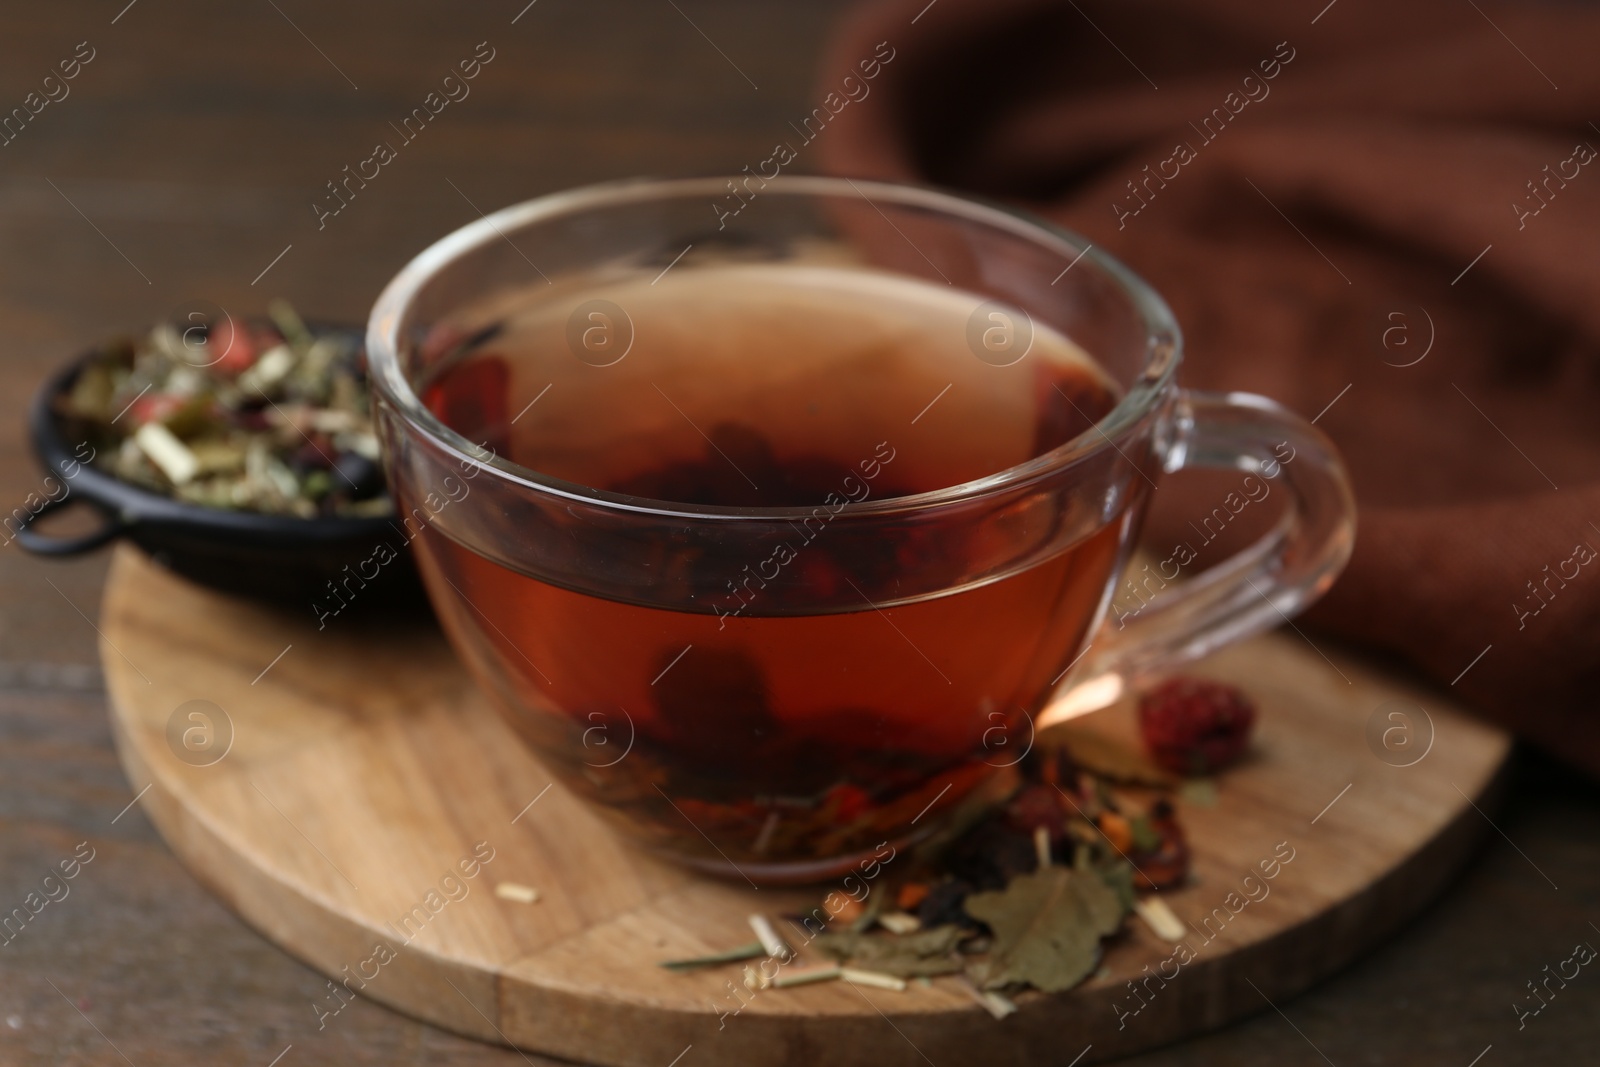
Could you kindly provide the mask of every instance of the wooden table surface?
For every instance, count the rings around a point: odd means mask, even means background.
[[[249,312],[280,294],[315,315],[361,321],[381,285],[418,249],[486,209],[581,183],[627,175],[733,171],[766,158],[790,118],[813,107],[813,70],[838,0],[548,0],[453,4],[249,0],[225,5],[173,0],[103,0],[79,5],[0,4],[0,106],[9,111],[75,52],[94,57],[0,154],[0,493],[6,512],[40,484],[24,442],[23,404],[52,365],[107,334],[142,325],[197,297]],[[179,866],[136,805],[110,746],[93,629],[107,559],[42,563],[9,544],[0,549],[0,915],[23,903],[60,861],[93,849],[93,861],[0,951],[0,1064],[258,1065],[539,1062],[447,1034],[362,1001],[321,1034],[313,1008],[325,981],[240,923]],[[1585,1062],[1593,1059],[1600,977],[1582,973],[1519,1028],[1514,1007],[1583,940],[1600,945],[1600,788],[1525,756],[1486,851],[1437,905],[1393,942],[1314,991],[1220,1032],[1136,1059],[1137,1064],[1473,1064]],[[375,142],[485,40],[495,56],[470,87],[319,232],[311,205],[328,182],[370,155]]]

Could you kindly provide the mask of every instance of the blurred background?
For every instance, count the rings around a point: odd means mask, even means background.
[[[360,323],[384,282],[429,242],[498,206],[576,185],[626,176],[733,172],[762,160],[815,101],[820,56],[836,19],[852,5],[836,0],[501,0],[481,3],[102,0],[67,5],[0,4],[0,110],[16,106],[65,60],[90,55],[63,98],[49,103],[0,148],[0,498],[22,499],[39,478],[24,441],[25,403],[50,368],[113,333],[136,331],[198,297],[247,314],[282,295],[307,315]],[[94,623],[108,556],[42,563],[12,545],[0,551],[0,904],[22,896],[50,863],[87,837],[98,855],[67,901],[0,950],[0,1064],[261,1064],[292,1043],[285,1063],[513,1063],[538,1059],[474,1044],[361,1001],[325,1036],[309,1006],[325,982],[243,925],[178,866],[136,806],[111,747],[100,688]],[[1600,836],[1600,805],[1591,787],[1540,761],[1522,774],[1490,848],[1454,892],[1390,945],[1293,1004],[1294,1026],[1271,1012],[1138,1063],[1317,1063],[1305,1034],[1336,1063],[1460,1063],[1496,1042],[1485,1064],[1571,1062],[1591,1055],[1596,990],[1579,989],[1507,1049],[1525,980],[1571,950],[1569,931],[1600,902],[1600,877],[1590,843]],[[388,131],[481,44],[493,54],[469,88],[408,144]],[[371,156],[377,139],[397,145],[397,157],[319,228],[328,183]],[[1565,892],[1552,907],[1547,883],[1516,855],[1524,849]]]
[[[306,315],[361,324],[384,282],[433,240],[499,206],[580,184],[629,176],[732,172],[768,157],[790,116],[806,114],[824,40],[841,3],[673,4],[553,0],[516,4],[202,4],[118,4],[8,9],[0,49],[0,100],[18,106],[61,61],[92,54],[59,102],[48,103],[0,152],[0,317],[7,338],[0,360],[1,487],[18,500],[34,488],[33,465],[21,449],[25,400],[50,367],[115,333],[136,331],[198,298],[239,313],[260,314],[271,297],[285,297]],[[92,617],[105,560],[42,571],[7,557],[2,564],[9,595],[34,605],[26,621],[8,616],[0,635],[7,661],[92,662],[93,633],[41,576],[47,572]],[[410,143],[391,129],[479,48],[493,59]],[[378,140],[392,142],[398,155],[335,216],[320,220],[313,204],[337,204],[326,187],[370,157]]]

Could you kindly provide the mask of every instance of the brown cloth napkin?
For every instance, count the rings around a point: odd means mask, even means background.
[[[1188,386],[1261,392],[1318,421],[1347,457],[1361,507],[1355,556],[1343,578],[1305,620],[1311,628],[1400,655],[1491,716],[1559,756],[1600,774],[1600,357],[1600,12],[1570,6],[1443,2],[1176,0],[886,0],[857,10],[837,35],[819,92],[855,94],[815,138],[816,159],[830,172],[934,184],[1015,202],[1076,230],[1141,273],[1169,300],[1186,334]],[[888,53],[865,95],[843,78]]]

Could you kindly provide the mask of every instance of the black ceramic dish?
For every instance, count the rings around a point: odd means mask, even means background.
[[[128,539],[176,574],[213,588],[300,610],[344,613],[328,584],[332,582],[352,614],[403,608],[424,612],[426,601],[403,536],[387,518],[301,518],[225,510],[184,503],[119,479],[83,460],[80,441],[55,411],[54,398],[68,390],[91,354],[86,354],[49,378],[33,399],[29,423],[32,448],[54,482],[37,512],[23,506],[0,518],[24,548],[37,555],[63,557],[90,552],[118,538]],[[31,528],[43,516],[81,502],[100,514],[103,523],[92,532],[72,537],[52,536]],[[372,560],[380,544],[389,544],[399,557],[378,568]]]

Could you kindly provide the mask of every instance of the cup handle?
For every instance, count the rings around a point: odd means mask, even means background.
[[[1192,580],[1155,594],[1135,612],[1111,611],[1085,652],[1085,662],[1067,679],[1045,715],[1054,722],[1110,704],[1143,679],[1285,622],[1325,594],[1349,559],[1354,543],[1355,505],[1345,469],[1330,441],[1318,429],[1268,398],[1246,393],[1207,393],[1183,391],[1175,401],[1174,441],[1163,462],[1165,474],[1196,468],[1237,470],[1287,488],[1289,505],[1273,528],[1250,546]]]

